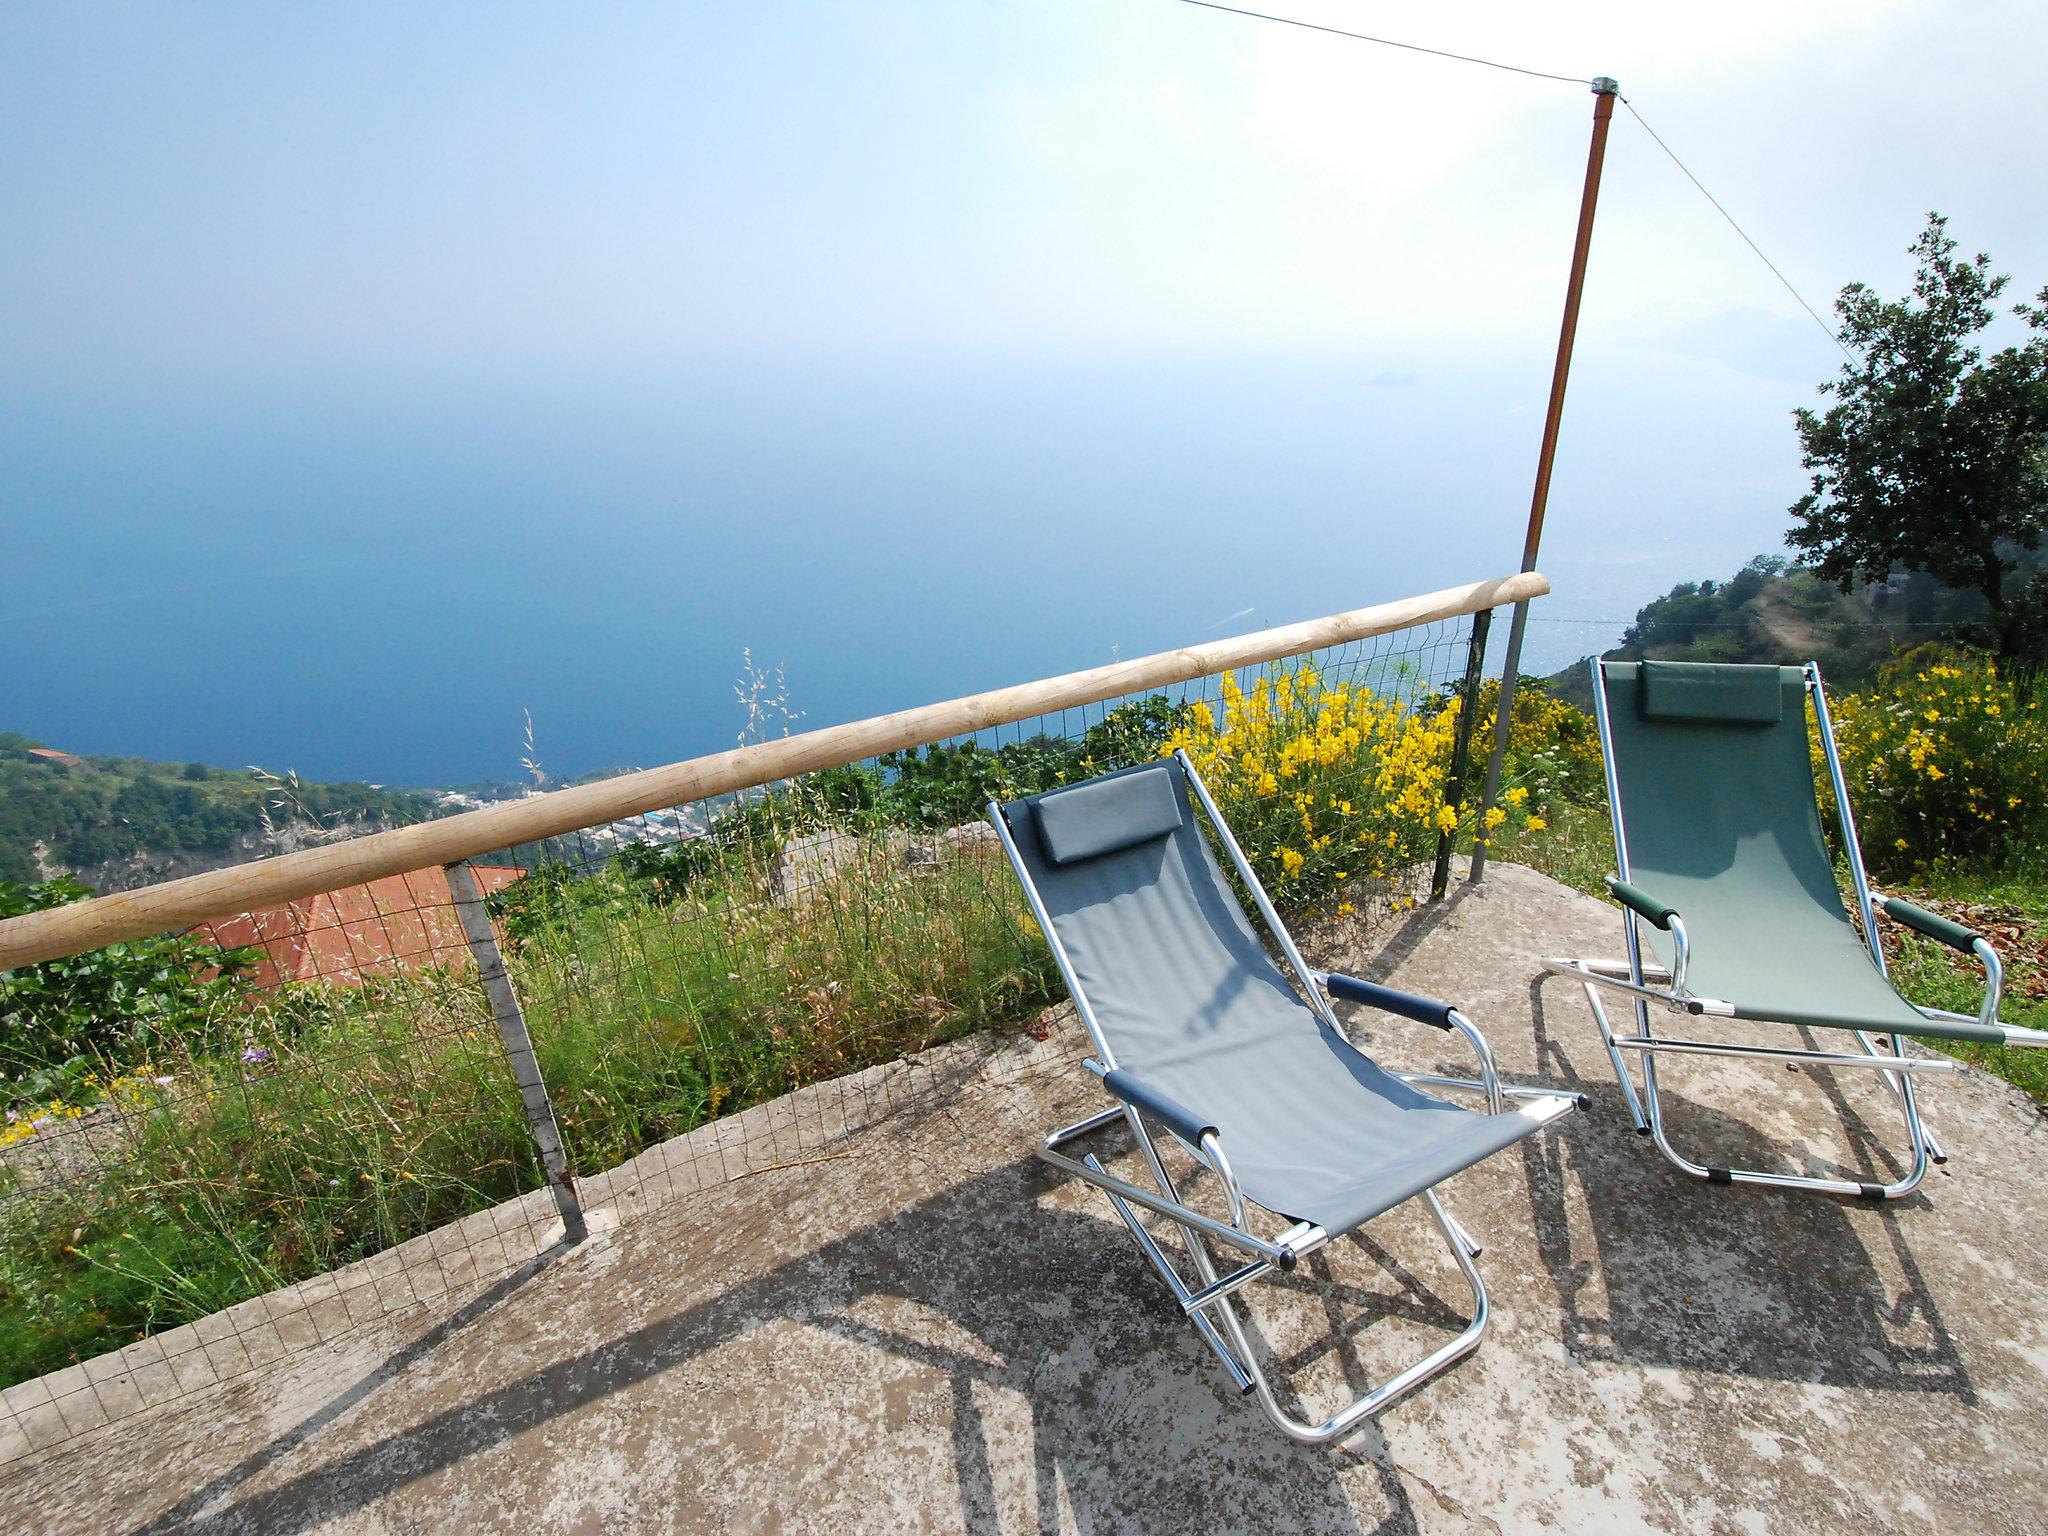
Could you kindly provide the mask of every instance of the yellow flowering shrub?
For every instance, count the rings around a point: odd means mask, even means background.
[[[1384,877],[1433,857],[1440,831],[1472,830],[1473,806],[1445,804],[1444,794],[1459,711],[1457,700],[1402,698],[1329,677],[1311,663],[1270,667],[1245,690],[1231,674],[1221,680],[1221,720],[1211,708],[1192,708],[1161,748],[1165,754],[1185,748],[1211,788],[1241,845],[1277,903],[1296,910],[1323,901],[1349,880]],[[1513,790],[1489,816],[1488,833],[1509,819],[1527,820],[1529,794]],[[1467,784],[1476,799],[1477,769]]]
[[[1590,803],[1604,801],[1605,783],[1597,727],[1591,715],[1546,692],[1532,678],[1523,677],[1515,692],[1504,777],[1541,805],[1559,799]],[[1500,686],[1499,679],[1487,679],[1480,685],[1473,753],[1482,766],[1492,747]],[[1533,830],[1542,830],[1539,817]]]
[[[1877,873],[1897,875],[1945,864],[2002,865],[2026,850],[2038,848],[2048,829],[2048,712],[2041,709],[2040,688],[2017,687],[1986,655],[1957,654],[1932,660],[1907,658],[1883,670],[1873,691],[1831,698],[1831,716],[1865,858]],[[1832,834],[1836,814],[1817,731],[1812,742],[1817,782],[1822,786],[1824,821]]]

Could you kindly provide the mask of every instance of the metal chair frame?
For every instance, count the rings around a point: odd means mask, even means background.
[[[1860,1052],[1741,1045],[1660,1036],[1652,1026],[1652,1003],[1695,1018],[1734,1017],[1732,1002],[1696,994],[1685,985],[1691,940],[1680,915],[1668,921],[1673,940],[1671,969],[1644,963],[1638,913],[1624,906],[1621,911],[1626,963],[1582,958],[1547,958],[1545,969],[1581,982],[1637,1134],[1649,1136],[1663,1156],[1684,1173],[1704,1181],[1816,1192],[1872,1200],[1897,1200],[1917,1189],[1931,1165],[1948,1160],[1936,1135],[1921,1119],[1913,1082],[1916,1077],[1958,1071],[1960,1063],[1948,1057],[1907,1056],[1901,1034],[1885,1034],[1883,1050],[1871,1031],[1853,1030]],[[1693,1162],[1673,1147],[1665,1128],[1658,1075],[1658,1057],[1716,1057],[1786,1063],[1835,1070],[1878,1070],[1902,1112],[1913,1152],[1902,1177],[1883,1184],[1711,1166]],[[1802,668],[1806,698],[1813,710],[1834,795],[1865,944],[1880,974],[1889,976],[1876,921],[1888,901],[1868,881],[1819,668],[1811,661]],[[2012,1045],[2048,1045],[2048,1032],[1997,1024],[2003,973],[1996,951],[1979,936],[1972,950],[1986,971],[1986,996],[1975,1017],[1908,1003],[1927,1019],[1998,1026]],[[1615,763],[1611,721],[1601,661],[1594,657],[1591,665],[1596,720],[1603,756],[1620,881],[1631,880],[1625,819]],[[1632,1035],[1617,1034],[1602,1002],[1602,989],[1623,994],[1633,1001],[1637,1027]],[[1644,1084],[1639,1096],[1622,1051],[1640,1056]]]
[[[1049,1134],[1036,1151],[1040,1159],[1104,1191],[1115,1211],[1240,1394],[1256,1394],[1267,1417],[1287,1438],[1310,1445],[1340,1440],[1475,1349],[1489,1325],[1488,1296],[1475,1262],[1483,1250],[1443,1205],[1433,1186],[1420,1194],[1473,1294],[1471,1320],[1459,1335],[1318,1423],[1305,1422],[1282,1406],[1238,1315],[1235,1293],[1277,1271],[1292,1271],[1301,1260],[1343,1235],[1300,1221],[1266,1237],[1255,1232],[1219,1135],[1211,1132],[1194,1145],[1170,1129],[1164,1132],[1217,1180],[1228,1215],[1223,1221],[1186,1203],[1166,1165],[1154,1133],[1136,1107],[1122,1102]],[[1323,1021],[1345,1035],[1332,1005],[1329,974],[1310,969],[1190,758],[1180,751],[1175,754],[1213,830],[1310,1006]],[[1453,1008],[1448,1019],[1476,1054],[1478,1077],[1400,1072],[1391,1075],[1418,1086],[1478,1094],[1490,1113],[1520,1113],[1540,1126],[1584,1105],[1583,1097],[1500,1083],[1487,1042],[1476,1027]],[[996,801],[988,813],[1085,1026],[1096,1055],[1083,1065],[1102,1076],[1115,1069],[1115,1057]],[[1070,1157],[1067,1147],[1122,1120],[1156,1184],[1153,1190],[1111,1175],[1094,1153]],[[1140,1208],[1169,1220],[1179,1232],[1192,1275],[1183,1274],[1139,1217]],[[1242,1256],[1236,1267],[1220,1273],[1211,1243]]]

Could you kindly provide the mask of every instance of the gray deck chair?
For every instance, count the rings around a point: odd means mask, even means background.
[[[1580,1105],[1578,1097],[1501,1085],[1482,1035],[1451,1006],[1307,967],[1185,754],[1008,804],[990,803],[990,815],[1094,1045],[1093,1069],[1117,1103],[1046,1138],[1038,1155],[1101,1189],[1240,1392],[1256,1392],[1267,1415],[1288,1437],[1311,1444],[1337,1440],[1476,1347],[1487,1324],[1486,1293],[1473,1261],[1480,1251],[1438,1200],[1434,1186]],[[1457,1337],[1318,1425],[1297,1420],[1278,1402],[1231,1301],[1234,1293],[1418,1195],[1425,1201],[1475,1296],[1472,1323]],[[1349,1043],[1330,1002],[1335,996],[1463,1035],[1479,1057],[1478,1079],[1386,1072]],[[1133,1136],[1157,1187],[1148,1189],[1109,1174],[1093,1153],[1075,1160],[1063,1148],[1121,1121]],[[1256,938],[1189,806],[1191,787],[1302,990],[1298,994]],[[1219,1182],[1223,1216],[1208,1215],[1184,1202],[1162,1156],[1158,1127]],[[1177,1225],[1193,1272],[1185,1279],[1138,1216],[1139,1207]],[[1422,1091],[1421,1084],[1482,1094],[1491,1113],[1477,1114]],[[1210,1244],[1235,1253],[1236,1267],[1220,1274]],[[1254,1205],[1279,1219],[1254,1225]]]
[[[1608,885],[1621,906],[1626,960],[1551,959],[1546,968],[1582,982],[1635,1125],[1680,1169],[1700,1179],[1883,1200],[1904,1197],[1945,1155],[1917,1112],[1914,1079],[1957,1067],[1950,1058],[1907,1057],[1903,1037],[2048,1046],[2048,1033],[1998,1023],[2001,966],[1982,936],[1868,886],[1818,667],[1593,661],[1595,713],[1605,759],[1618,868]],[[1902,1178],[1883,1184],[1704,1166],[1675,1152],[1666,1134],[1659,1096],[1658,1059],[1705,1056],[1880,1071],[1904,1114],[1911,1143],[1910,1164]],[[1915,1006],[1899,996],[1888,980],[1875,916],[1881,914],[1976,957],[1986,969],[1986,996],[1976,1017]],[[1852,1032],[1854,1052],[1667,1038],[1652,1029],[1652,1002],[1700,1021],[1731,1018]],[[1823,834],[1808,736],[1809,700],[1831,780],[1863,932],[1860,938],[1841,899]],[[1628,995],[1636,1005],[1636,1033],[1617,1037],[1602,1003],[1602,990]],[[1622,1052],[1640,1056],[1645,1087],[1639,1099]]]

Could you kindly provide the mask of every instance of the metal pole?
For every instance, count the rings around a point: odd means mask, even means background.
[[[464,863],[444,866],[454,903],[491,1006],[545,1172],[564,1225],[564,1241],[573,1245],[586,1240],[588,1229],[563,1146],[552,1103],[540,1073],[522,1011],[497,942],[496,935],[473,871]]]
[[[1619,83],[1608,77],[1597,77],[1591,84],[1596,97],[1589,154],[1561,329],[1527,528],[1521,569],[1526,572],[1536,567],[1580,308],[1607,137]],[[1512,712],[1528,613],[1528,601],[1515,604],[1497,706],[1494,739],[1479,809],[1479,826],[1469,878],[1473,884],[1481,880],[1487,856],[1485,817],[1497,799],[1512,722]]]
[[[1475,726],[1486,644],[1493,610],[1487,608],[1473,616],[1466,667],[1461,687],[1461,714],[1456,728],[1451,764],[1445,790],[1445,801],[1455,807],[1462,801],[1470,763],[1470,748]],[[1431,901],[1443,900],[1447,890],[1455,833],[1440,833],[1431,890]]]

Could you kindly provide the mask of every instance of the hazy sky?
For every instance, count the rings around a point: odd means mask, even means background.
[[[1593,102],[1588,91],[1154,0],[751,1],[741,6],[23,4],[0,12],[0,509],[0,722],[78,747],[416,778],[511,762],[517,702],[556,726],[573,767],[697,747],[744,644],[789,665],[820,719],[1190,639],[1216,624],[1271,623],[1512,568],[1517,556]],[[1852,278],[1901,289],[1908,245],[1931,206],[2029,290],[2048,280],[2041,5],[1902,1],[1452,7],[1274,0],[1284,13],[1576,76],[1606,72],[1820,309]],[[1648,595],[1776,546],[1800,477],[1788,418],[1840,356],[1625,111],[1617,113],[1544,565],[1560,585],[1531,644],[1551,664],[1600,644]],[[847,656],[910,607],[920,643],[882,649],[858,686]],[[642,680],[598,711],[578,702],[601,678]],[[423,732],[490,746],[420,754]]]

